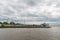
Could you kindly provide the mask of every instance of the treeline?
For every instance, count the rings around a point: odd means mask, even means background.
[[[40,25],[36,25],[32,24],[34,25],[23,24],[12,22],[0,22],[0,28],[50,28],[50,26],[48,24],[44,23]]]
[[[8,25],[9,24],[13,24],[11,25],[17,24],[17,25],[21,23],[9,22],[0,22],[0,24],[4,24]]]
[[[21,25],[23,24],[12,22],[0,22],[0,28],[16,28],[20,26]]]

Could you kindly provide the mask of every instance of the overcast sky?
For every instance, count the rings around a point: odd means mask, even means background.
[[[8,18],[10,20],[8,21],[13,21],[22,23],[26,22],[24,23],[34,23],[47,22],[60,22],[60,0],[0,0],[0,21],[7,21]],[[25,20],[25,21],[24,22],[24,20]]]

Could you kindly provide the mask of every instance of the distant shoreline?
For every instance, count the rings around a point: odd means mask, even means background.
[[[42,27],[41,25],[3,25],[1,26],[0,27],[1,28],[51,28],[49,27],[44,27],[46,26]]]
[[[34,25],[22,24],[13,22],[7,23],[9,22],[0,22],[0,28],[51,28],[49,25],[49,24],[44,23],[40,25],[32,24]]]

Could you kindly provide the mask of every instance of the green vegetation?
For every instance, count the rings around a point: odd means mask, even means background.
[[[10,24],[14,25],[15,23],[14,22],[10,22]]]
[[[3,23],[1,22],[0,22],[1,25]]]
[[[40,25],[33,25],[35,24],[31,25],[22,24],[18,23],[12,22],[7,23],[9,22],[0,22],[0,28],[50,28],[50,26],[48,24],[44,23]]]
[[[8,24],[8,22],[4,22],[1,24]]]

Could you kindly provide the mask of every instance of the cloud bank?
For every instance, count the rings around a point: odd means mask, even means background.
[[[31,23],[46,22],[59,22],[60,18],[60,0],[0,0],[0,21],[7,21],[7,20],[21,23],[27,22],[26,23],[32,22]]]

